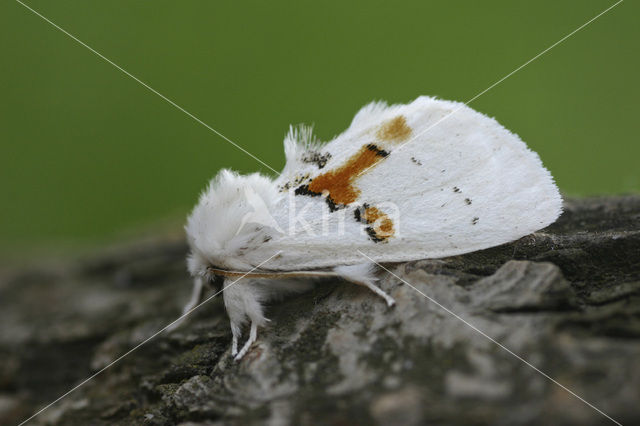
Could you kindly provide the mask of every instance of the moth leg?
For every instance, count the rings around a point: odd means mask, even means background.
[[[204,291],[204,280],[200,277],[195,277],[194,280],[194,285],[192,290],[192,294],[190,299],[183,309],[183,315],[187,314],[190,311],[198,305],[201,301],[203,297]]]
[[[354,284],[361,285],[366,287],[385,300],[388,306],[392,306],[395,304],[395,300],[381,289],[375,285],[376,278],[374,274],[376,269],[376,264],[368,263],[367,263],[353,265],[341,266],[334,268],[334,272],[338,274],[343,279]]]
[[[251,322],[250,334],[247,340],[241,350],[237,354],[234,359],[235,361],[239,361],[248,351],[250,347],[257,339],[257,322]],[[232,354],[233,356],[233,349]]]
[[[238,351],[238,344],[239,334],[241,333],[237,332],[232,326],[232,342],[231,355],[235,357],[237,355]]]
[[[262,289],[253,281],[247,280],[247,282],[242,282],[234,285],[230,284],[224,287],[223,296],[226,310],[229,317],[233,337],[232,342],[231,354],[238,360],[242,358],[250,348],[251,344],[255,342],[257,338],[257,330],[258,326],[264,326],[266,322],[263,312],[263,308],[261,303]],[[243,334],[243,327],[247,322],[248,319],[250,323],[250,331],[248,339],[239,352],[238,350],[238,343],[239,339]]]
[[[168,331],[172,331],[179,327],[183,322],[186,318],[186,314],[198,305],[201,301],[203,297],[204,291],[204,280],[200,277],[194,278],[194,283],[190,299],[187,303],[183,308],[181,317],[167,328]]]
[[[367,280],[357,281],[352,279],[346,278],[346,280],[355,284],[364,286],[368,288],[376,294],[384,299],[389,307],[395,305],[395,300],[389,295],[377,286],[371,281]]]

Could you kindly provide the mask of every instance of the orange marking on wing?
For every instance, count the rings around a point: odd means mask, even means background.
[[[393,223],[389,217],[386,214],[375,207],[369,207],[364,210],[363,219],[368,223],[374,223],[374,231],[376,232],[376,236],[381,239],[385,239],[388,238],[394,234],[394,230]]]
[[[411,135],[412,131],[408,125],[404,116],[400,115],[382,124],[378,130],[376,135],[380,140],[398,142],[405,140]]]
[[[313,179],[308,186],[309,190],[314,193],[324,193],[326,190],[335,204],[349,204],[357,200],[360,190],[354,186],[353,182],[362,172],[384,159],[379,150],[371,148],[371,145],[365,145],[357,152],[347,160],[345,164],[338,168],[320,175]]]

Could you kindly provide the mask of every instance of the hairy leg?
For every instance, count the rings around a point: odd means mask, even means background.
[[[388,306],[392,306],[395,304],[395,300],[372,282],[368,280],[357,281],[352,279],[345,278],[346,280],[355,284],[364,286],[368,288],[376,294],[381,297],[385,300]]]
[[[334,272],[347,281],[355,284],[364,286],[368,288],[376,294],[385,300],[388,306],[392,306],[395,304],[395,300],[390,296],[374,284],[377,279],[374,274],[375,272],[375,265],[370,263],[364,263],[362,264],[345,266],[341,266],[334,268]]]
[[[238,361],[247,353],[250,347],[257,339],[257,324],[254,322],[252,322],[251,325],[249,336],[242,348],[237,354],[234,359]],[[233,356],[233,350],[232,353]]]
[[[248,280],[234,285],[229,285],[225,287],[223,294],[225,306],[229,317],[232,331],[232,343],[231,354],[236,360],[240,360],[248,351],[252,343],[256,341],[257,337],[257,327],[265,325],[267,321],[263,313],[263,307],[261,301],[267,298],[265,292],[269,290],[269,286],[260,286]],[[242,335],[243,328],[248,321],[250,324],[250,330],[248,339],[239,352],[238,347],[239,340]]]
[[[235,327],[232,326],[232,343],[231,354],[232,356],[236,356],[238,352],[238,341],[241,334],[239,330],[239,328]]]

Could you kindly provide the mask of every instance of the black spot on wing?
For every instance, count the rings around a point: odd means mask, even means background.
[[[294,194],[298,195],[319,196],[323,194],[315,192],[314,192],[309,189],[309,185],[302,185],[295,189]]]
[[[296,177],[292,180],[285,183],[279,187],[279,191],[282,192],[287,191],[293,187],[297,186],[306,181],[310,179],[310,174],[308,173],[304,175],[296,175]]]
[[[344,205],[335,203],[333,199],[329,196],[327,196],[326,198],[325,196],[325,201],[327,204],[331,213],[345,207]]]
[[[323,153],[316,151],[309,151],[304,153],[301,160],[306,163],[315,164],[319,169],[323,168],[331,157],[332,157],[330,153]]]
[[[377,243],[386,241],[386,239],[384,238],[379,237],[374,228],[372,227],[366,227],[365,229],[369,237],[373,242]]]
[[[364,212],[371,206],[367,203],[362,204],[364,205],[355,208],[354,213],[354,217],[357,222],[365,222],[364,217],[363,217],[365,213]]]
[[[389,152],[379,148],[379,147],[374,144],[369,144],[365,147],[367,147],[367,149],[376,153],[376,155],[383,157],[387,157],[389,154]]]
[[[297,195],[303,195],[315,197],[322,196],[322,193],[315,192],[310,190],[308,185],[302,185],[295,189],[294,194]],[[324,198],[329,208],[330,212],[333,212],[345,207],[344,205],[335,203],[336,202],[328,195]]]

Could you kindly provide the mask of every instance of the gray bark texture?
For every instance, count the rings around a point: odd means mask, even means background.
[[[541,424],[612,424],[608,416],[623,424],[640,424],[640,196],[568,199],[563,216],[554,225],[510,244],[451,258],[386,265],[394,275],[381,270],[380,285],[398,301],[392,309],[365,288],[331,280],[319,283],[313,290],[268,306],[269,326],[259,331],[258,341],[240,363],[230,357],[231,334],[220,296],[203,305],[179,330],[158,335],[34,418],[30,424],[94,425],[243,424],[374,424],[385,425],[458,424],[528,425]],[[0,424],[17,424],[155,333],[178,316],[192,285],[185,268],[186,244],[179,238],[168,237],[123,244],[63,261],[39,259],[27,267],[5,267],[0,274]]]

